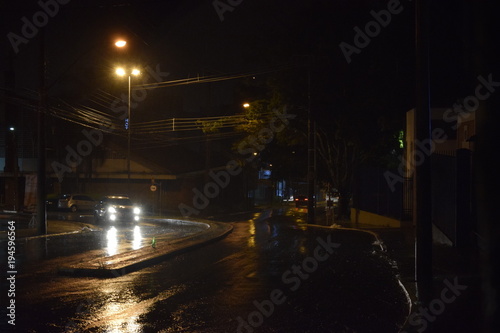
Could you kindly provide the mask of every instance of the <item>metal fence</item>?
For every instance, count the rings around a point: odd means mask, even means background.
[[[432,173],[432,217],[434,225],[448,237],[455,246],[461,246],[469,244],[472,240],[471,235],[476,229],[472,215],[473,209],[471,174],[472,169],[471,158],[471,151],[466,149],[459,149],[454,156],[435,154],[431,155]]]
[[[403,219],[403,192],[406,182],[398,182],[394,185],[394,189],[389,186],[384,174],[387,171],[380,168],[363,168],[356,173],[356,184],[353,199],[353,204],[355,208],[373,213],[398,219]],[[392,170],[392,174],[397,174],[397,170]]]
[[[432,199],[432,223],[456,246],[463,246],[471,243],[473,233],[477,231],[477,226],[473,217],[475,206],[473,198],[472,169],[472,151],[465,149],[460,149],[451,154],[434,153],[431,157],[431,172],[432,190],[428,194]],[[374,168],[365,168],[357,171],[353,197],[353,207],[365,211],[398,219],[402,221],[413,221],[414,189],[413,178],[404,178],[400,181],[395,182],[393,189],[389,186],[384,176],[385,170]],[[392,170],[392,174],[397,175],[397,171]]]
[[[456,157],[447,155],[434,154],[431,156],[432,172],[432,217],[434,225],[450,239],[453,244],[456,240],[456,231],[455,227],[456,215]]]
[[[402,192],[402,210],[401,221],[412,221],[413,219],[413,177],[403,177]]]

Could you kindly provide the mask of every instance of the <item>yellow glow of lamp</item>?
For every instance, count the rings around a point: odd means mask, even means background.
[[[126,46],[127,42],[124,40],[119,40],[115,42],[115,46],[120,47],[120,48]]]
[[[124,69],[122,68],[117,68],[116,70],[116,74],[120,76],[122,76],[126,75],[126,73]]]

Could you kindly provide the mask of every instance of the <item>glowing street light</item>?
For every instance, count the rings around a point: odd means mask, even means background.
[[[121,48],[126,46],[127,42],[124,40],[119,40],[115,42],[115,46]]]
[[[249,103],[245,103],[244,102],[243,107],[246,108],[250,107],[250,104]]]
[[[117,68],[116,70],[116,74],[120,76],[125,76],[126,74],[126,73],[125,69],[121,68]]]

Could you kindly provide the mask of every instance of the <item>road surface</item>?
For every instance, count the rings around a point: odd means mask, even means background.
[[[67,249],[54,252],[49,244],[46,252],[39,243],[30,253],[31,259],[25,258],[16,282],[16,331],[21,332],[397,332],[406,319],[409,309],[407,295],[396,277],[393,265],[374,241],[373,235],[365,232],[326,228],[307,227],[291,208],[289,211],[268,211],[251,215],[228,217],[224,223],[233,223],[234,231],[224,239],[188,252],[151,267],[115,278],[94,278],[63,276],[57,274],[57,268],[70,260],[83,260],[97,254],[104,255],[110,247],[104,232],[60,238],[57,248]],[[125,226],[116,230],[118,237],[131,247],[134,243],[134,228]],[[145,234],[154,234],[160,226],[149,225],[140,227]],[[144,237],[139,246],[150,246],[148,237]]]

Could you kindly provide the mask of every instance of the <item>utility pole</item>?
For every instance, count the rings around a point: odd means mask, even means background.
[[[12,176],[9,175],[6,179],[6,203],[13,208],[14,211],[18,211],[21,206],[19,192],[19,172],[17,148],[17,143],[16,132],[20,129],[17,127],[19,114],[17,107],[6,105],[5,120],[6,135],[5,136],[5,165],[3,171],[7,174],[12,174]],[[12,67],[12,53],[9,54],[9,69],[5,71],[5,81],[8,87],[10,87],[14,92],[15,82],[15,73]],[[5,94],[15,96],[15,94],[8,91]]]
[[[131,171],[130,167],[131,151],[131,74],[129,74],[128,77],[128,99],[127,103],[128,111],[128,119],[127,140],[127,176],[128,190],[130,193]]]
[[[431,166],[430,156],[428,156],[420,163],[418,163],[415,169],[415,193],[414,200],[416,230],[415,265],[415,276],[417,284],[417,292],[419,301],[425,306],[430,300],[430,296],[432,287],[432,225]],[[416,8],[416,95],[415,122],[415,138],[416,142],[430,142],[431,138],[430,105],[429,60],[429,0],[417,0],[415,4]]]
[[[46,158],[45,135],[45,114],[47,111],[47,106],[45,80],[46,63],[45,54],[45,38],[44,29],[42,28],[40,32],[40,51],[39,58],[40,62],[39,81],[39,104],[37,130],[37,149],[38,153],[37,170],[37,224],[38,234],[47,234],[45,199],[46,197],[46,191],[45,187],[46,179]]]
[[[316,174],[315,165],[315,124],[312,118],[311,99],[311,71],[312,55],[309,59],[308,72],[308,171],[307,175],[308,183],[308,202],[307,206],[308,208],[307,220],[308,224],[315,224],[315,172]]]

